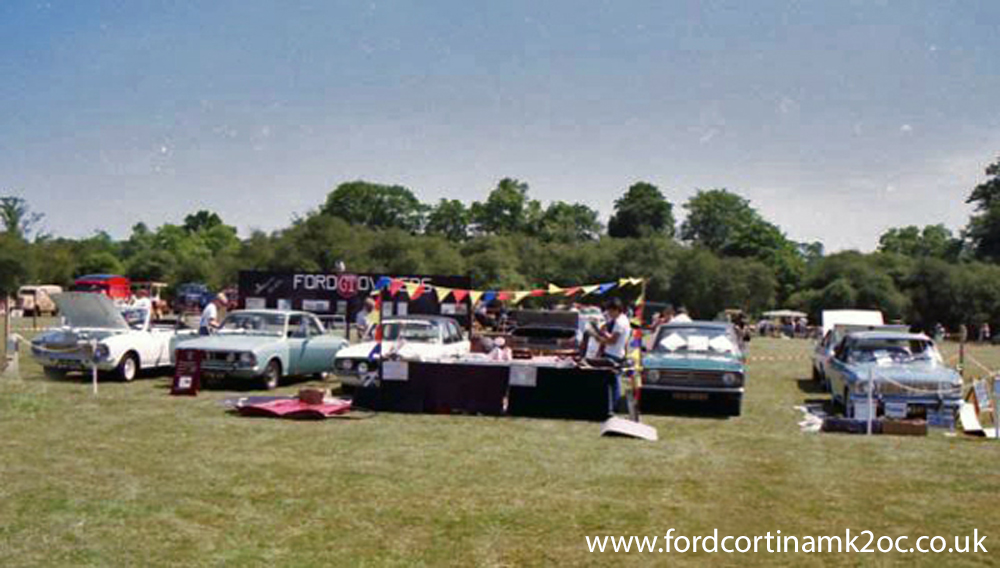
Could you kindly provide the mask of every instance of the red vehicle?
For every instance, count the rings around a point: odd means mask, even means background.
[[[104,274],[93,274],[79,277],[75,281],[71,289],[73,291],[103,293],[108,296],[114,301],[128,301],[131,296],[131,285],[130,280],[126,277],[116,275]]]

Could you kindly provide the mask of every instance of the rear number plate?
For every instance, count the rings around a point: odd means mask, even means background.
[[[702,393],[674,392],[676,393],[672,393],[672,398],[676,400],[701,401],[708,401],[708,394]]]

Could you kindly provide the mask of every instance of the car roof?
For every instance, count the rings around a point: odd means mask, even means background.
[[[254,314],[252,313],[275,315],[305,315],[316,316],[313,313],[296,310],[284,310],[265,308],[261,308],[259,309],[243,309],[230,312],[230,314]]]
[[[717,329],[727,329],[733,326],[727,322],[702,320],[694,320],[689,322],[669,322],[662,327],[667,328],[694,328]]]
[[[409,321],[418,322],[422,321],[431,323],[436,322],[441,323],[449,321],[455,322],[455,319],[447,316],[435,315],[401,315],[399,316],[387,316],[383,317],[383,321]]]
[[[892,339],[899,340],[931,340],[928,336],[922,333],[903,332],[893,331],[860,331],[847,334],[847,337],[863,340],[867,339],[870,340]]]

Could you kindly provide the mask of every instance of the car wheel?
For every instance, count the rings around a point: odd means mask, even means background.
[[[267,390],[272,390],[278,387],[279,385],[281,374],[281,363],[275,359],[269,362],[265,369],[263,378],[264,382],[264,388]]]
[[[65,379],[66,375],[66,371],[57,368],[51,367],[44,367],[43,370],[45,377],[52,380],[61,380]]]
[[[139,361],[135,353],[129,352],[124,355],[117,368],[117,377],[126,382],[130,382],[134,380],[138,374],[139,370]]]

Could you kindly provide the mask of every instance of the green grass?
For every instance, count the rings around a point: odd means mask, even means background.
[[[84,381],[47,382],[31,360],[22,360],[22,381],[0,381],[0,561],[5,565],[474,565],[702,563],[858,564],[902,562],[989,565],[999,549],[1000,444],[934,434],[925,438],[872,437],[799,433],[794,405],[823,396],[809,392],[806,341],[756,340],[751,354],[789,357],[783,361],[754,362],[742,418],[644,417],[660,431],[659,443],[598,437],[599,424],[555,420],[379,414],[369,419],[302,422],[242,418],[226,414],[217,402],[233,393],[209,391],[196,398],[170,397],[166,377],[148,378],[131,384],[103,383],[96,398]],[[584,535],[662,535],[669,527],[687,535],[726,534],[842,535],[847,528],[894,536],[987,534],[988,555],[673,555],[587,553]],[[1000,349],[974,346],[969,353],[991,368],[1000,367]]]

